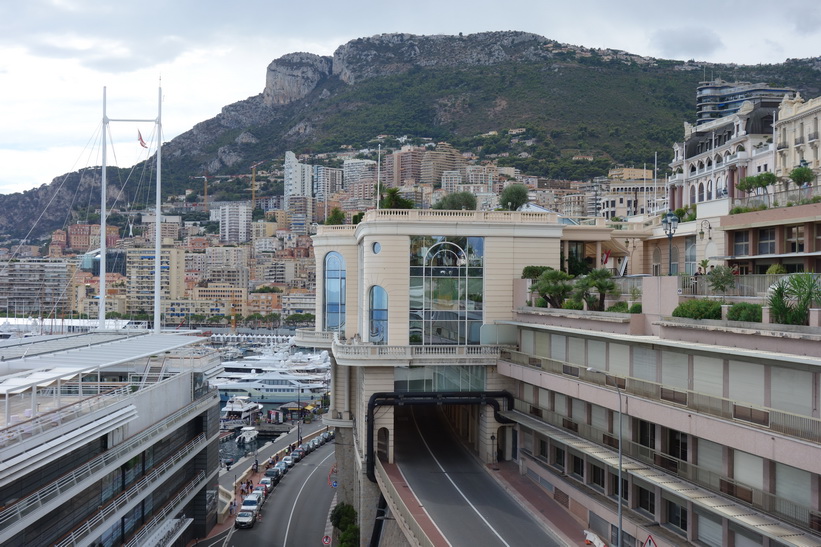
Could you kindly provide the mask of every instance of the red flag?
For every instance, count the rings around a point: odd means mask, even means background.
[[[139,130],[138,131],[138,139],[139,143],[143,148],[147,148],[147,145],[144,140]]]

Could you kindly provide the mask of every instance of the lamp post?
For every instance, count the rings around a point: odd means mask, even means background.
[[[492,442],[492,461],[491,463],[495,464],[496,462],[496,438],[495,434],[492,434],[490,438]]]
[[[668,270],[668,275],[672,275],[672,240],[673,236],[676,231],[679,222],[679,218],[671,211],[669,211],[661,220],[664,232],[668,238],[668,253],[669,257]]]
[[[618,547],[622,547],[622,513],[623,499],[622,460],[622,418],[623,414],[622,407],[622,393],[617,381],[614,377],[614,385],[616,389],[618,397],[618,490],[617,511],[618,531],[618,535],[616,545]],[[606,378],[610,376],[606,372],[590,367],[585,370],[592,373],[601,374]]]

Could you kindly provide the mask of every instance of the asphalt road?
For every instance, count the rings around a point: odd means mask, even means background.
[[[249,546],[292,547],[321,546],[323,537],[326,533],[326,525],[330,508],[335,492],[331,483],[336,478],[331,469],[335,466],[334,445],[332,441],[322,446],[294,465],[269,496],[261,511],[261,520],[251,529],[230,529],[223,541],[218,545],[245,547]]]
[[[455,439],[446,425],[439,420],[435,407],[415,406],[411,407],[396,407],[396,461],[409,484],[433,520],[453,547],[482,547],[505,546],[515,547],[527,545],[556,546],[564,545],[550,534],[519,504],[490,477],[480,462]]]

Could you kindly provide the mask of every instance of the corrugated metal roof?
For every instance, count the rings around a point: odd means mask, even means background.
[[[43,386],[58,380],[72,377],[78,373],[102,369],[133,360],[160,354],[202,341],[201,338],[176,334],[133,333],[127,336],[121,334],[94,333],[86,335],[74,336],[44,341],[37,343],[37,355],[32,356],[25,353],[26,345],[22,344],[14,347],[16,357],[4,363],[8,372],[0,377],[0,394],[18,393],[34,386]],[[2,354],[5,356],[10,347],[2,347]]]

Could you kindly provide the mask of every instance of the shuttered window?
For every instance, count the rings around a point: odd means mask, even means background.
[[[555,411],[558,415],[566,417],[568,415],[567,406],[567,399],[565,395],[558,393],[554,394],[555,407]]]
[[[723,547],[722,536],[723,538],[723,532],[721,520],[713,516],[709,516],[697,511],[697,522],[698,538],[701,542],[710,547]]]
[[[528,354],[534,354],[534,332],[530,330],[523,329],[521,332],[521,352]]]
[[[562,361],[566,361],[566,337],[562,335],[557,335],[553,334],[551,337],[551,352],[550,357],[555,360]]]
[[[723,396],[723,360],[716,358],[707,357],[698,355],[693,355],[693,390],[700,393],[721,397]]]
[[[574,421],[581,424],[585,424],[587,422],[586,409],[586,404],[583,400],[574,398],[572,401],[572,417]]]
[[[538,356],[548,358],[550,357],[550,334],[542,332],[536,332],[534,337],[535,339],[535,348],[533,353]]]
[[[588,346],[588,365],[599,370],[606,370],[606,346],[605,342],[596,340],[588,340],[587,344]]]
[[[568,355],[566,360],[571,363],[586,366],[585,343],[585,339],[574,337],[570,337],[568,341],[569,348]]]
[[[606,432],[609,430],[609,425],[607,409],[597,405],[592,405],[591,414],[591,423],[592,427],[601,431]]]
[[[736,481],[753,488],[763,489],[763,459],[748,453],[736,450],[733,455],[734,459],[734,477]]]
[[[608,369],[611,374],[619,376],[630,376],[630,355],[629,346],[621,344],[610,343],[609,348],[609,365]]]
[[[764,406],[765,402],[764,396],[765,376],[764,366],[742,361],[731,360],[729,363],[729,397],[735,401],[741,403],[747,403],[760,406]]]
[[[720,444],[702,439],[698,439],[697,443],[698,463],[699,467],[723,476],[724,475],[723,454],[723,449]]]
[[[663,351],[661,362],[662,374],[661,383],[667,386],[686,391],[689,387],[688,377],[689,379],[688,355],[683,353],[667,351]]]
[[[656,367],[656,351],[651,348],[639,346],[633,346],[633,376],[645,380],[653,382],[657,382]]]
[[[811,372],[780,367],[772,367],[771,372],[771,407],[785,411],[807,416],[812,415],[813,403],[812,399],[813,381],[813,376]]]
[[[776,495],[789,501],[805,507],[812,507],[812,478],[809,472],[776,462],[776,484],[775,489]]]

